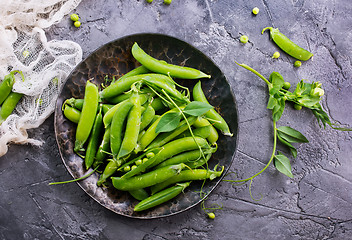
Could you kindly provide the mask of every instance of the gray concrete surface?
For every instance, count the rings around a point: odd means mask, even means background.
[[[306,135],[310,142],[298,146],[298,157],[292,161],[294,178],[290,179],[276,171],[272,166],[253,182],[252,190],[255,198],[263,195],[262,201],[253,201],[249,196],[248,185],[236,186],[223,182],[211,195],[207,203],[223,203],[224,209],[216,212],[216,220],[209,220],[198,206],[184,213],[171,217],[153,220],[136,220],[120,216],[100,206],[75,184],[48,186],[48,182],[66,180],[71,178],[61,161],[55,139],[52,115],[40,128],[30,131],[31,136],[45,140],[45,144],[39,147],[11,145],[8,153],[0,159],[0,239],[203,239],[352,239],[352,156],[351,133],[320,128],[310,110],[296,111],[288,105],[279,124],[292,126]],[[344,126],[352,126],[352,88],[351,81],[352,71],[351,62],[352,40],[352,5],[349,0],[317,1],[291,0],[174,0],[170,6],[163,5],[161,0],[148,4],[143,0],[83,0],[76,10],[82,20],[82,27],[75,29],[68,17],[46,31],[48,38],[73,40],[81,44],[85,56],[103,44],[117,38],[134,33],[147,32],[164,33],[186,41],[205,53],[219,66],[226,76],[237,99],[239,114],[239,143],[237,152],[231,169],[241,177],[247,177],[261,169],[267,163],[272,147],[271,113],[266,109],[267,94],[265,84],[254,75],[235,65],[234,61],[248,64],[267,76],[273,71],[279,71],[294,87],[300,79],[322,82],[326,93],[321,103],[332,118]],[[277,27],[294,41],[314,53],[314,57],[298,69],[293,67],[294,59],[283,53],[269,39],[268,34],[260,35],[261,29],[268,26]],[[249,44],[239,44],[239,38],[243,33],[249,37]],[[260,7],[260,13],[256,16],[251,14],[252,7]],[[279,59],[270,58],[276,50],[282,53]]]

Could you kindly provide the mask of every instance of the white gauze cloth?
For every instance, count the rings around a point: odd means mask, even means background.
[[[0,5],[0,82],[10,71],[17,70],[22,71],[25,78],[23,82],[19,74],[15,74],[16,80],[12,91],[24,94],[13,113],[0,126],[0,156],[2,156],[7,152],[9,143],[18,143],[22,144],[27,143],[38,145],[43,144],[42,140],[28,138],[27,129],[36,128],[52,113],[55,107],[56,100],[66,78],[71,71],[82,59],[82,49],[78,44],[71,41],[62,41],[52,40],[48,42],[43,29],[47,28],[54,24],[58,23],[62,18],[76,8],[81,0],[5,0]]]

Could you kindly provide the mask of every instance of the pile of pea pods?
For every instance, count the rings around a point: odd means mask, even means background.
[[[15,82],[15,78],[14,74],[18,72],[21,76],[23,80],[24,78],[22,72],[15,70],[11,72],[7,75],[6,75],[0,85],[0,107],[1,105],[0,112],[0,125],[11,115],[18,103],[21,99],[23,95],[24,94],[13,92],[13,86]]]
[[[173,65],[154,58],[143,51],[136,42],[132,48],[132,55],[141,65],[117,79],[100,91],[97,86],[89,81],[86,82],[84,99],[67,99],[64,103],[62,109],[66,118],[77,124],[74,152],[83,157],[86,168],[101,169],[101,173],[97,185],[104,186],[111,182],[116,189],[129,192],[134,198],[141,201],[134,207],[134,211],[141,211],[154,207],[171,199],[182,193],[184,189],[190,185],[191,181],[211,180],[222,175],[224,167],[216,167],[211,171],[206,163],[217,149],[218,131],[228,136],[233,136],[226,122],[212,107],[201,114],[197,111],[184,111],[192,102],[201,105],[200,103],[209,104],[202,90],[200,81],[195,85],[192,93],[194,101],[190,101],[190,96],[179,91],[176,86],[184,88],[175,82],[172,78],[191,79],[210,78],[211,76],[193,68]],[[181,117],[179,121],[174,122],[177,117]]]

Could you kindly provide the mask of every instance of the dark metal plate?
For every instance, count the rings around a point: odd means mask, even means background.
[[[235,98],[223,73],[208,57],[192,46],[183,41],[169,36],[158,34],[137,34],[118,39],[106,44],[95,51],[78,65],[69,76],[59,96],[55,110],[55,133],[62,160],[70,174],[76,179],[88,173],[84,170],[83,160],[73,152],[76,125],[65,118],[61,110],[62,103],[69,97],[83,98],[86,81],[92,78],[94,83],[99,84],[103,82],[106,75],[118,77],[140,65],[133,57],[131,53],[131,48],[134,42],[138,43],[141,48],[154,57],[175,64],[197,68],[212,76],[212,78],[202,80],[202,87],[210,103],[218,109],[230,126],[231,131],[235,134],[232,138],[221,135],[218,141],[218,150],[210,160],[209,167],[213,168],[218,163],[226,168],[223,176],[231,166],[237,145],[238,118]],[[199,193],[201,183],[193,182],[185,192],[174,199],[153,209],[137,213],[132,210],[138,202],[127,193],[118,191],[112,187],[105,188],[95,185],[100,175],[95,172],[92,176],[77,183],[83,190],[103,206],[119,214],[130,217],[148,219],[169,216],[186,210],[202,202]],[[202,190],[209,194],[220,182],[222,178],[218,178],[212,181],[207,181]],[[196,82],[195,80],[181,80],[180,84],[192,88]]]

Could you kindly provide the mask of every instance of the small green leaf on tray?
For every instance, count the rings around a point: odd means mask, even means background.
[[[286,156],[279,152],[279,154],[274,157],[274,165],[278,171],[279,171],[287,176],[291,178],[293,178],[293,175],[291,171],[291,166],[290,161]]]
[[[183,112],[186,114],[194,116],[201,116],[207,112],[214,107],[209,104],[204,102],[196,101],[192,101],[185,107]]]
[[[175,129],[176,129],[180,122],[181,118],[181,113],[179,112],[172,112],[165,114],[160,120],[155,131],[156,133],[165,132],[169,132]]]

